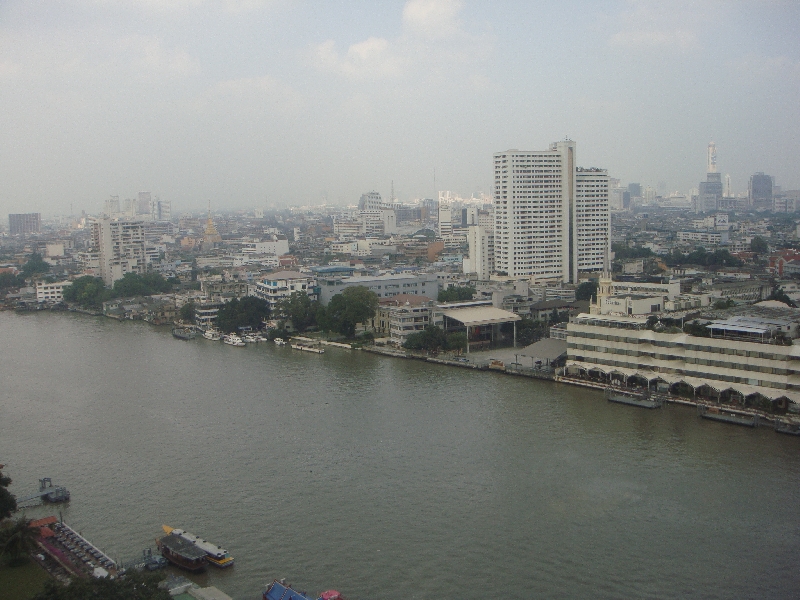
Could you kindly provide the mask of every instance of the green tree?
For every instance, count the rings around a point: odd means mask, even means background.
[[[466,332],[456,332],[454,333],[447,334],[446,339],[446,349],[452,351],[456,351],[460,352],[466,350],[468,345],[468,338]]]
[[[26,561],[28,555],[36,549],[36,540],[38,536],[38,531],[30,526],[30,521],[23,516],[17,519],[5,521],[0,531],[0,554],[9,558],[12,564],[19,564]]]
[[[50,265],[44,261],[41,255],[37,253],[33,253],[22,268],[20,274],[22,279],[26,279],[36,274],[46,273],[50,271]]]
[[[630,247],[626,244],[617,242],[618,243],[612,243],[612,250],[615,256],[615,260],[624,260],[640,258],[647,258],[653,256],[653,252],[648,248],[634,247]]]
[[[335,331],[349,338],[354,337],[356,325],[370,319],[375,316],[378,305],[378,296],[362,285],[347,288],[340,294],[335,295],[323,312],[321,311],[317,314],[318,323],[324,331]]]
[[[180,308],[179,313],[179,318],[183,321],[187,323],[195,323],[195,310],[196,306],[194,302],[191,301],[186,303]]]
[[[767,241],[763,237],[759,236],[754,236],[751,241],[750,245],[750,249],[753,253],[758,254],[763,254],[767,253],[769,249]]]
[[[235,332],[241,327],[250,327],[254,329],[259,329],[263,320],[269,318],[270,312],[269,305],[266,300],[250,296],[247,296],[240,299],[233,299],[223,305],[218,311],[216,324],[218,329],[225,333]]]
[[[302,332],[314,324],[316,320],[317,306],[312,302],[307,293],[298,291],[283,299],[276,305],[276,311],[282,316],[290,320],[295,330]]]
[[[53,579],[46,581],[44,590],[35,596],[32,600],[170,600],[170,596],[167,590],[157,588],[162,576],[153,573],[130,571],[122,578],[115,579],[103,578],[74,578],[67,587]]]
[[[136,296],[148,296],[161,293],[166,293],[172,289],[171,284],[160,274],[155,272],[151,272],[143,275],[132,273],[127,273],[120,279],[114,282],[113,291],[114,296],[124,298]]]
[[[598,287],[597,281],[593,280],[589,280],[581,283],[576,290],[576,300],[581,301],[589,300],[596,295]]]
[[[0,521],[11,516],[12,513],[16,511],[17,505],[14,495],[9,492],[7,488],[12,482],[11,478],[4,475],[0,470]]]
[[[537,341],[543,337],[545,325],[542,321],[536,321],[528,318],[524,318],[517,323],[517,341],[522,346],[527,346]]]
[[[0,273],[0,291],[5,291],[10,289],[19,287],[20,285],[18,277],[11,273],[7,272],[2,272],[4,273]]]
[[[781,287],[775,286],[768,300],[775,300],[787,304],[788,306],[796,308],[796,305]]]
[[[102,279],[91,276],[83,276],[73,281],[71,285],[65,287],[63,293],[64,300],[68,302],[74,302],[85,308],[101,308],[104,301],[111,299],[111,291],[106,288]]]
[[[476,292],[476,288],[469,286],[452,286],[445,289],[440,290],[437,299],[440,302],[448,302],[472,300]]]
[[[447,348],[447,337],[443,330],[437,326],[428,326],[422,331],[411,334],[407,337],[403,348],[414,350],[422,350],[433,353],[436,353],[443,349]]]

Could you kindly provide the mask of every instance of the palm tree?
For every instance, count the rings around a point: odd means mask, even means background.
[[[34,528],[30,527],[30,521],[23,516],[15,520],[6,522],[0,529],[0,555],[5,555],[9,557],[11,564],[18,564],[25,561],[26,556],[32,553],[36,548],[36,540],[38,536],[38,531]]]

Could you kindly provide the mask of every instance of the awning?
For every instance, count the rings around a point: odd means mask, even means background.
[[[468,327],[513,322],[522,320],[520,316],[512,312],[488,306],[473,307],[445,310],[441,311],[443,315],[449,318],[459,322]]]

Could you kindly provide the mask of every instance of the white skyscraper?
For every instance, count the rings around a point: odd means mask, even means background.
[[[469,246],[469,257],[464,259],[463,264],[463,269],[465,273],[476,273],[478,278],[482,280],[488,280],[491,274],[494,270],[494,236],[492,232],[481,226],[477,225],[467,227],[467,239]]]
[[[495,178],[494,205],[495,212],[494,245],[495,270],[513,276],[530,276],[537,280],[578,281],[578,271],[601,271],[609,242],[608,176],[606,171],[598,169],[581,169],[576,167],[576,145],[573,140],[553,143],[547,151],[528,151],[510,150],[494,155]]]
[[[92,246],[99,256],[100,276],[108,287],[129,272],[142,274],[146,271],[147,259],[145,251],[145,235],[143,221],[121,221],[108,218],[99,218],[92,222]]]
[[[438,233],[440,237],[452,235],[452,213],[450,205],[443,203],[440,200],[438,211]]]

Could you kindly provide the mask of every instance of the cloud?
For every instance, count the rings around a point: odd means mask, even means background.
[[[385,77],[396,75],[402,71],[403,59],[395,54],[389,41],[383,38],[371,37],[364,41],[351,45],[343,56],[337,52],[335,41],[329,40],[315,47],[314,57],[316,65],[321,69],[340,74],[352,78],[361,78],[374,76]]]
[[[403,23],[411,31],[429,38],[438,39],[450,37],[460,31],[460,24],[457,18],[463,3],[459,0],[409,0],[405,5],[403,11]]]

